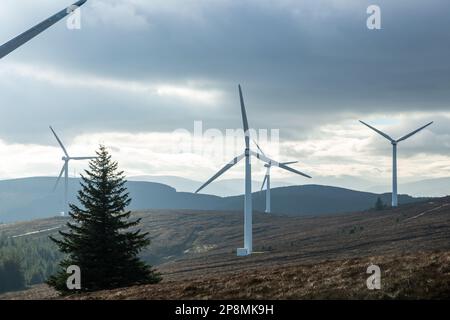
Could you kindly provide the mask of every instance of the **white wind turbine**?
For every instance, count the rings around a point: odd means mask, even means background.
[[[241,110],[245,140],[245,149],[244,153],[236,157],[227,164],[212,177],[194,192],[197,193],[219,177],[245,157],[245,185],[244,208],[244,248],[237,248],[237,256],[246,256],[251,254],[253,250],[252,245],[252,201],[251,178],[251,169],[250,156],[254,156],[264,162],[273,166],[277,166],[292,172],[303,175],[302,173],[283,164],[270,159],[264,155],[250,150],[250,133],[241,86],[239,85],[239,91]]]
[[[83,5],[87,0],[81,0],[68,7],[64,9],[59,12],[16,37],[11,40],[0,46],[0,59],[4,57],[32,39],[53,25],[65,17],[69,15],[79,7]]]
[[[398,207],[397,179],[397,144],[402,141],[406,140],[420,131],[433,124],[433,121],[421,127],[402,137],[396,140],[395,140],[385,133],[377,129],[362,121],[359,121],[385,138],[390,141],[393,147],[393,158],[392,181],[392,207]]]
[[[272,163],[265,163],[264,166],[266,169],[265,177],[262,183],[261,190],[262,191],[265,185],[266,187],[266,206],[265,210],[266,214],[271,212],[271,187],[270,182],[271,184],[270,175],[271,171]],[[298,163],[298,161],[292,161],[288,162],[283,162],[280,164],[286,165]],[[261,154],[265,156],[264,152],[263,151],[256,142],[255,140],[254,142],[255,144],[261,153]],[[308,178],[311,178],[311,176],[305,174],[300,172],[295,172],[298,174]]]
[[[92,157],[71,157],[68,153],[62,142],[59,138],[56,133],[50,125],[50,128],[58,143],[62,149],[65,155],[61,158],[64,162],[63,166],[57,179],[55,184],[54,189],[55,190],[64,172],[64,210],[63,214],[67,215],[69,211],[68,208],[68,189],[69,167],[69,161],[72,160],[89,160],[97,158],[97,157],[90,156]]]

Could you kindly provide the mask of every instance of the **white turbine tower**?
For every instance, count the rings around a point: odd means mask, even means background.
[[[245,149],[244,153],[236,157],[227,164],[212,177],[194,192],[197,193],[232,167],[245,157],[245,185],[244,208],[244,248],[237,248],[237,256],[246,256],[251,254],[253,250],[252,247],[252,201],[251,178],[251,169],[250,156],[254,156],[264,162],[273,166],[277,166],[298,174],[302,174],[302,173],[283,164],[270,159],[264,155],[250,150],[250,136],[249,127],[241,87],[239,84],[239,91],[241,110],[245,140]]]
[[[265,185],[266,187],[266,206],[265,210],[266,214],[271,212],[271,187],[270,182],[271,184],[270,175],[271,171],[272,163],[267,163],[264,166],[266,169],[265,177],[262,183],[261,190],[262,191]],[[286,165],[298,163],[298,161],[291,161],[289,162],[284,162],[280,164]],[[255,140],[254,142],[255,144],[261,153],[261,154],[265,156],[264,152],[263,151],[256,142]],[[300,172],[296,173],[299,174],[305,177],[310,178],[312,177],[310,176]]]
[[[393,157],[392,180],[392,207],[398,207],[397,179],[397,144],[402,141],[406,140],[420,131],[434,123],[431,122],[396,140],[395,140],[385,133],[377,129],[362,121],[359,121],[385,138],[390,141],[393,147]]]
[[[54,189],[55,190],[64,172],[64,212],[63,214],[67,215],[69,210],[68,209],[68,189],[69,167],[69,161],[72,160],[89,160],[97,158],[98,157],[71,157],[68,153],[62,142],[59,138],[56,133],[50,125],[50,128],[58,143],[62,149],[65,155],[61,158],[64,162],[63,166],[57,179],[55,184]]]
[[[59,21],[70,14],[76,9],[84,4],[88,0],[81,0],[66,8],[40,23],[16,37],[4,44],[0,46],[0,59],[4,57],[38,35]]]

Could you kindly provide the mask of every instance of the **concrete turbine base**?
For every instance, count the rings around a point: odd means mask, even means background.
[[[243,256],[247,256],[251,254],[247,248],[238,248],[237,251],[237,256],[239,257]]]

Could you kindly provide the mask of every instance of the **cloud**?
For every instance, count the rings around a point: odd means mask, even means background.
[[[177,129],[192,129],[195,120],[202,120],[204,128],[233,129],[241,127],[237,83],[243,85],[250,125],[256,128],[279,129],[282,143],[280,157],[302,159],[314,174],[351,174],[356,176],[373,175],[373,167],[389,172],[389,144],[357,123],[359,119],[374,123],[397,137],[433,119],[436,123],[426,131],[401,145],[400,152],[404,173],[412,175],[418,165],[428,169],[424,175],[449,175],[444,164],[449,154],[450,121],[448,112],[450,100],[450,21],[447,16],[450,4],[445,0],[419,1],[378,1],[382,15],[382,30],[370,31],[366,28],[366,8],[372,1],[337,1],[251,0],[245,1],[169,0],[99,0],[88,1],[82,9],[82,30],[68,30],[62,21],[0,62],[0,93],[2,97],[0,134],[6,154],[15,146],[49,146],[54,143],[46,127],[51,123],[60,130],[68,143],[75,143],[80,136],[113,135],[131,135],[120,147],[121,153],[139,134],[150,135],[168,134]],[[0,14],[0,41],[5,41],[67,5],[67,1],[42,0],[37,7],[32,0],[4,0]],[[163,152],[159,154],[137,154],[124,162],[130,172],[152,171],[173,172],[162,160],[147,166],[143,158],[192,160],[198,166],[179,171],[185,176],[200,173],[206,177],[222,159],[203,159],[198,155],[172,154]],[[167,162],[175,168],[183,167],[174,160]],[[139,140],[143,149],[149,141]]]
[[[98,24],[101,24],[112,30],[119,29],[125,30],[130,32],[143,31],[147,30],[150,26],[146,16],[139,13],[136,7],[132,2],[107,1],[97,1],[92,4],[90,9],[93,10],[86,16],[87,23],[94,27],[98,26]]]
[[[94,75],[84,74],[65,73],[45,68],[41,68],[30,65],[12,63],[0,69],[0,76],[7,77],[19,77],[34,81],[45,82],[53,86],[62,86],[68,88],[80,87],[83,88],[90,88],[94,87],[101,90],[110,91],[114,91],[118,90],[126,93],[148,95],[180,99],[185,103],[192,106],[210,105],[211,106],[218,103],[222,94],[219,90],[197,89],[194,83],[189,83],[184,86],[174,84],[148,83],[136,81],[130,81],[119,79],[98,77]]]

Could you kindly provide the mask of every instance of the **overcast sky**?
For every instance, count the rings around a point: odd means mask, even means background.
[[[0,131],[0,179],[41,175],[55,175],[59,172],[62,153],[48,128],[51,123],[73,156],[91,155],[100,142],[107,145],[128,175],[173,175],[200,180],[207,178],[242,149],[243,143],[234,148],[224,147],[219,140],[199,139],[196,149],[180,148],[181,136],[172,132],[182,129],[194,132],[194,121],[202,121],[203,129],[238,129],[241,125],[237,83],[243,86],[250,126],[256,129],[279,130],[279,144],[261,141],[266,153],[282,160],[299,160],[298,169],[317,177],[346,175],[369,180],[373,183],[389,184],[391,165],[391,147],[388,141],[358,123],[360,118],[398,138],[431,120],[435,125],[399,145],[399,176],[404,181],[450,176],[450,4],[447,0],[399,0],[395,1],[335,0],[242,0],[89,0],[81,10],[81,30],[69,30],[62,21],[0,61],[0,90],[1,104]],[[0,43],[5,42],[70,4],[71,0],[2,0],[0,11]],[[381,30],[367,30],[367,6],[377,4],[381,9]],[[242,166],[237,166],[225,178],[243,177]],[[255,179],[262,179],[263,167],[255,163]],[[289,173],[277,172],[277,178],[290,177]],[[83,164],[74,164],[72,171],[82,170]]]

